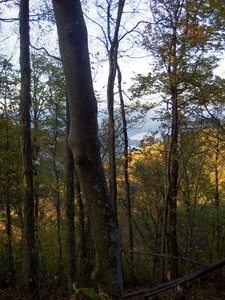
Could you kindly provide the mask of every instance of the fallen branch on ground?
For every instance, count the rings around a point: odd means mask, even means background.
[[[190,281],[193,281],[200,277],[201,277],[225,265],[225,258],[222,259],[217,261],[207,267],[203,269],[175,280],[161,284],[155,287],[150,289],[146,289],[130,293],[124,295],[124,299],[133,298],[131,297],[143,295],[145,300],[146,299],[150,298],[149,297],[169,289],[176,287],[177,285],[181,285]]]

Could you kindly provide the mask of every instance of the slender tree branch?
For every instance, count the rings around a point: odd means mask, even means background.
[[[50,57],[56,60],[61,62],[61,58],[60,58],[49,53],[45,47],[38,48],[34,46],[31,44],[29,45],[34,49],[38,51],[43,51]]]
[[[133,254],[140,255],[150,256],[159,257],[163,257],[169,259],[184,260],[193,264],[198,265],[204,267],[208,267],[208,264],[202,263],[195,260],[184,257],[178,257],[164,254],[154,253],[149,253],[133,251]],[[125,252],[131,252],[127,249],[123,249],[125,248],[121,249]]]

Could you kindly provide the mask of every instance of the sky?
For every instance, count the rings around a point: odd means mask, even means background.
[[[92,65],[92,72],[94,89],[97,91],[97,95],[100,97],[99,106],[99,110],[107,110],[106,99],[106,89],[108,73],[108,64],[106,50],[103,44],[96,40],[96,36],[100,35],[99,26],[93,26],[93,24],[90,20],[86,19],[89,38],[89,51],[94,54],[99,53],[97,59],[101,60],[97,66],[95,58],[91,56],[91,61],[95,61],[95,65]],[[119,59],[120,66],[123,78],[123,87],[125,91],[132,85],[132,79],[135,75],[137,73],[147,74],[149,69],[150,59],[141,48],[136,48],[134,49],[129,49],[129,53],[125,53],[122,58]],[[18,21],[6,23],[2,22],[0,25],[0,49],[1,53],[6,54],[13,64],[18,64],[19,60],[19,38]],[[54,55],[59,55],[57,49],[57,33],[55,28],[50,32],[48,32],[48,24],[47,29],[43,23],[42,28],[36,25],[36,30],[32,24],[31,31],[30,30],[32,44],[37,48],[46,47],[47,50]],[[155,115],[153,112],[149,112],[146,118],[146,123],[135,127],[129,131],[129,137],[134,140],[141,139],[148,131],[150,129],[155,126],[150,118]],[[8,9],[2,6],[0,10],[4,12],[1,15],[2,18],[18,18],[18,9]],[[129,20],[127,20],[125,25],[131,28],[134,24]],[[130,48],[130,45],[125,44],[123,49]],[[42,33],[38,35],[35,33],[41,29]],[[93,10],[90,11],[93,17]]]
[[[100,27],[92,22],[88,19],[86,19],[89,37],[89,49],[92,54],[91,59],[95,64],[92,64],[92,71],[94,88],[97,92],[98,97],[100,97],[99,106],[99,110],[106,110],[106,88],[108,73],[108,68],[107,55],[105,47],[99,40],[101,33]],[[151,59],[143,49],[137,45],[139,41],[135,41],[127,39],[121,42],[123,52],[119,61],[120,66],[123,78],[123,88],[127,91],[132,83],[132,79],[138,73],[146,75],[151,68]],[[8,57],[12,57],[13,61],[18,62],[19,52],[18,54],[19,45],[18,22],[13,23],[4,23],[0,24],[0,51],[7,54]],[[37,25],[31,28],[31,39],[34,46],[39,48],[43,46],[51,53],[58,56],[57,43],[57,35],[55,27],[49,33],[49,26],[46,22],[41,25]],[[154,110],[150,110],[147,115],[145,124],[129,130],[129,135],[130,139],[135,141],[143,138],[149,131],[158,129],[159,123],[151,119],[156,116]],[[128,30],[134,26],[140,19],[133,20],[128,13],[128,8],[126,8],[126,18],[124,22]],[[6,9],[1,15],[1,17],[14,18],[18,18],[18,11],[15,9]],[[225,76],[225,60],[223,60],[216,72],[221,76]],[[93,18],[97,19],[97,14],[91,5],[89,11],[85,12]],[[143,8],[139,5],[140,13],[140,18],[146,19],[149,17],[143,14]],[[40,3],[40,1],[34,0],[30,3]],[[104,24],[103,19],[99,19],[100,24]],[[100,60],[98,64],[96,64],[96,60]],[[131,46],[134,41],[135,47]],[[0,11],[3,10],[0,6]],[[135,1],[138,3],[142,1]]]

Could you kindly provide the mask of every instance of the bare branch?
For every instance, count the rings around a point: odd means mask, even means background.
[[[198,265],[203,267],[207,267],[208,265],[209,264],[202,263],[195,260],[184,257],[178,257],[164,254],[154,253],[146,253],[133,251],[134,254],[141,255],[150,256],[159,257],[163,257],[169,259],[171,259],[184,260],[193,264]],[[123,251],[127,252],[131,252],[129,250],[125,249],[123,249]]]
[[[42,50],[50,57],[56,60],[61,62],[61,58],[60,58],[49,53],[45,47],[37,48],[34,46],[30,44],[30,46],[34,49],[38,51],[42,51]]]
[[[3,22],[10,23],[15,21],[19,21],[19,18],[0,18],[0,21]]]

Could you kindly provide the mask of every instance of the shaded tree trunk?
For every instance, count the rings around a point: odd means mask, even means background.
[[[37,267],[38,269],[38,264],[39,244],[39,239],[38,235],[39,229],[39,187],[38,160],[38,156],[40,149],[39,145],[38,144],[38,139],[37,134],[35,134],[32,141],[32,150],[33,170],[33,177],[34,181],[33,186],[34,191],[33,195],[34,201],[34,212],[35,232],[35,239],[36,247],[35,245],[36,253],[36,259]],[[38,119],[38,110],[36,106],[35,104],[33,108],[34,110],[34,121],[33,119],[34,132],[38,131],[39,124]],[[33,94],[34,98],[36,97],[36,93]]]
[[[165,200],[163,213],[163,217],[162,232],[161,253],[162,254],[166,254],[166,236],[167,232],[168,216],[168,202],[166,197]],[[165,258],[166,257],[162,256],[160,264],[161,277],[161,281],[164,281],[165,279]]]
[[[176,92],[172,97],[172,122],[171,141],[169,157],[168,162],[168,189],[166,198],[166,202],[168,205],[168,229],[167,233],[168,239],[168,253],[174,256],[178,256],[177,231],[177,187],[179,167],[178,160],[178,116],[177,97]],[[171,279],[177,278],[178,274],[178,260],[169,260],[170,271],[171,275]]]
[[[80,273],[79,281],[82,285],[87,286],[89,286],[91,277],[90,255],[90,249],[89,240],[87,239],[91,238],[91,234],[90,230],[89,221],[85,222],[85,211],[80,184],[78,176],[76,170],[75,171],[75,185],[76,195],[78,206],[79,213],[78,211],[79,225],[78,224],[79,229],[79,245],[80,249],[79,253]]]
[[[56,211],[56,218],[57,232],[58,252],[58,281],[60,285],[61,279],[62,257],[62,247],[61,228],[61,205],[60,188],[59,175],[59,171],[57,167],[56,155],[57,151],[57,139],[58,135],[57,120],[57,115],[56,117],[56,129],[54,141],[55,145],[54,144],[53,155],[53,167],[54,177],[56,186],[55,191]]]
[[[127,210],[128,230],[128,242],[130,253],[130,258],[132,262],[133,260],[133,249],[134,245],[133,240],[133,229],[132,214],[131,205],[130,186],[128,170],[129,165],[128,156],[128,141],[127,126],[126,115],[125,111],[123,95],[122,90],[122,75],[118,63],[117,65],[118,79],[118,83],[120,102],[121,115],[122,119],[123,129],[123,136],[124,148],[123,152],[124,160],[123,168],[124,174],[125,189],[126,205]]]
[[[75,245],[75,215],[74,194],[75,196],[74,187],[74,163],[72,151],[70,149],[68,143],[68,138],[67,141],[67,154],[66,177],[67,177],[66,184],[66,204],[65,202],[66,210],[66,226],[67,246],[67,250],[68,272],[68,284],[69,296],[71,296],[73,292],[73,288],[72,286],[75,281],[76,283],[76,268]],[[68,102],[67,105],[67,136],[69,133],[69,115]]]
[[[110,166],[109,170],[110,190],[113,203],[116,214],[117,212],[117,179],[116,164],[115,141],[115,131],[114,108],[114,90],[115,80],[117,69],[117,61],[119,42],[119,38],[118,36],[125,0],[118,0],[118,7],[117,16],[116,20],[114,34],[111,38],[111,28],[110,24],[111,18],[111,4],[109,0],[108,5],[107,11],[108,33],[108,38],[110,45],[108,52],[109,66],[109,71],[107,87],[107,103],[109,118],[108,122],[109,132],[109,166]]]
[[[76,268],[75,245],[75,222],[74,217],[75,217],[74,194],[74,164],[72,152],[68,149],[67,150],[67,156],[68,154],[67,161],[67,182],[66,205],[66,216],[67,244],[67,249],[68,271],[68,282],[69,294],[71,295],[73,291],[73,290],[72,286],[75,281],[76,283]]]
[[[211,249],[210,254],[210,261],[212,262],[215,254],[217,259],[219,258],[220,254],[220,240],[221,242],[220,233],[220,218],[219,214],[220,210],[220,205],[219,184],[219,168],[218,170],[219,164],[219,136],[217,131],[215,138],[216,139],[215,150],[215,171],[214,169],[215,177],[215,182],[214,203],[214,211],[212,229]]]
[[[31,71],[30,71],[29,34],[29,0],[20,0],[20,56],[21,78],[21,100],[20,105],[21,135],[22,157],[22,177],[23,189],[24,211],[24,220],[25,242],[27,266],[26,273],[26,282],[27,288],[31,291],[33,295],[38,295],[36,262],[35,241],[35,233],[34,210],[33,187],[32,162],[31,133],[30,135],[30,108],[31,104],[30,85]]]
[[[107,87],[107,100],[108,116],[109,114],[108,121],[109,143],[109,177],[110,191],[113,204],[115,212],[117,213],[117,179],[116,164],[115,143],[115,130],[114,109],[114,85],[116,73],[116,69],[113,57],[112,51],[109,51],[109,73]]]
[[[168,68],[167,70],[170,83],[169,88],[170,88],[171,102],[171,138],[169,154],[168,163],[168,174],[167,172],[168,180],[168,188],[166,198],[166,205],[168,205],[168,229],[167,233],[168,243],[168,252],[173,256],[178,256],[177,231],[177,200],[178,178],[179,171],[178,152],[178,136],[179,128],[178,105],[178,79],[177,70],[178,66],[177,55],[177,31],[176,22],[174,21],[171,38],[170,45],[170,52],[171,58],[168,63]],[[169,264],[171,277],[171,280],[178,277],[178,260],[169,260]],[[174,15],[176,21],[177,10],[175,10]]]
[[[163,199],[164,199],[164,204],[162,220],[162,233],[161,250],[161,254],[166,254],[166,238],[167,234],[168,218],[168,200],[167,195],[168,187],[168,177],[167,175],[167,179],[165,182],[165,191]],[[165,258],[166,257],[162,256],[160,263],[161,281],[164,281],[165,279]],[[165,173],[168,174],[168,165],[167,148],[164,148],[164,155],[165,169]]]
[[[93,89],[91,74],[87,40],[87,33],[82,11],[80,1],[76,0],[61,1],[53,0],[59,39],[60,48],[62,60],[66,81],[68,99],[70,115],[70,126],[69,141],[72,151],[82,191],[86,200],[95,244],[96,256],[96,263],[93,277],[96,281],[98,286],[99,292],[104,294],[110,299],[122,299],[123,293],[123,287],[121,262],[120,237],[116,217],[109,194],[102,164],[100,157],[100,147],[98,137],[97,112],[97,105]]]
[[[219,155],[220,151],[219,146],[219,137],[217,133],[216,140],[216,148],[215,167],[215,202],[216,220],[216,245],[217,259],[221,258],[220,257],[220,245],[221,241],[220,226],[220,203],[219,184]]]

